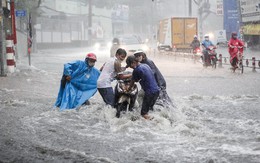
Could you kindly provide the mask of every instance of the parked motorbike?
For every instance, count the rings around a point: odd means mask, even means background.
[[[208,57],[206,60],[204,57],[205,57],[203,54],[204,67],[205,65],[205,67],[212,66],[212,68],[216,68],[217,60],[217,54],[215,50],[216,48],[216,46],[210,46],[206,49],[207,55],[208,53]]]
[[[125,79],[123,80],[118,80],[118,81],[115,88],[115,93],[116,97],[115,98],[116,102],[116,106],[115,106],[117,111],[116,113],[116,117],[119,118],[120,116],[121,111],[133,111],[134,104],[135,104],[138,92],[138,88],[136,84],[129,90],[127,89],[130,87],[130,83],[131,79]]]
[[[234,67],[232,67],[233,72],[235,72],[236,69],[239,69],[241,74],[242,73],[243,73],[244,68],[243,63],[243,53],[238,49],[242,49],[245,47],[241,46],[230,46],[230,48],[233,48],[235,52],[236,56],[235,54],[236,57],[232,58],[231,58],[230,62],[232,63],[232,60],[235,58],[236,58],[236,66]]]

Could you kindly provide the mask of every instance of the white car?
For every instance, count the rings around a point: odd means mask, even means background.
[[[134,53],[136,51],[140,51],[140,50],[145,52],[146,53],[148,52],[149,48],[146,44],[142,43],[137,37],[133,36],[119,36],[118,38],[117,36],[119,43],[112,43],[111,52],[111,56],[114,56],[118,47],[126,50],[127,54],[130,55]]]
[[[107,39],[97,39],[99,40],[95,40],[94,47],[93,45],[94,50],[99,51],[106,50],[111,48],[112,44],[109,40],[108,42]]]

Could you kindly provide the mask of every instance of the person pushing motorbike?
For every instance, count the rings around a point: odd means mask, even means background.
[[[166,81],[162,74],[158,68],[152,60],[148,58],[144,52],[142,51],[136,51],[134,54],[135,58],[136,56],[137,61],[141,63],[146,64],[150,67],[155,77],[157,83],[160,89],[160,93],[158,99],[156,103],[157,104],[164,106],[174,106],[173,102],[172,101],[168,95],[166,91]]]
[[[237,67],[238,57],[238,51],[241,55],[243,52],[244,43],[240,40],[237,38],[237,34],[236,32],[232,32],[231,37],[228,44],[228,49],[230,56],[230,63],[233,69],[235,70],[235,69],[239,67]]]
[[[118,79],[122,79],[131,77],[131,74],[124,75],[119,73],[125,70],[121,67],[121,64],[126,57],[127,55],[126,51],[124,49],[118,48],[120,49],[117,49],[115,57],[110,59],[109,61],[104,64],[100,70],[101,72],[100,76],[98,79],[97,84],[97,88],[105,103],[112,106],[113,107],[115,107],[117,99],[115,99],[115,94],[112,86],[112,82],[118,78]]]
[[[126,60],[127,66],[133,69],[132,77],[130,85],[128,88],[128,90],[132,90],[131,89],[134,85],[135,82],[139,82],[141,86],[145,93],[144,94],[143,103],[142,101],[141,116],[144,117],[146,119],[150,119],[154,118],[148,115],[149,110],[153,110],[153,107],[159,95],[160,89],[157,84],[155,77],[152,70],[151,69],[147,64],[143,64],[138,61],[134,55],[129,55]]]

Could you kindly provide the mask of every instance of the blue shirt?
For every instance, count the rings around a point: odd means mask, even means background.
[[[155,93],[159,91],[159,88],[156,81],[154,74],[149,66],[145,64],[139,64],[134,70],[132,75],[132,79],[136,82],[140,81],[139,82],[142,88],[146,94],[150,94]]]
[[[214,44],[209,40],[204,40],[202,43],[202,45],[206,48],[208,48],[210,46],[214,46]]]
[[[157,67],[152,60],[151,60],[147,58],[144,60],[140,62],[146,64],[151,68],[151,69],[153,72],[157,83],[160,88],[166,88],[166,82],[163,76]]]

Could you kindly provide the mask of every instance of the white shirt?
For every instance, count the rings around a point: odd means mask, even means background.
[[[112,84],[112,82],[115,78],[117,74],[115,70],[114,64],[117,59],[115,58],[111,58],[104,66],[102,71],[101,72],[101,73],[97,82],[97,88],[105,88],[112,87],[111,82]]]

